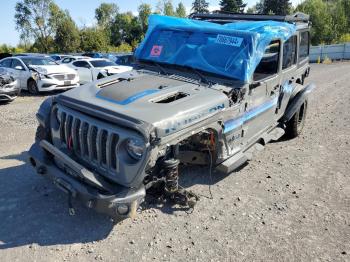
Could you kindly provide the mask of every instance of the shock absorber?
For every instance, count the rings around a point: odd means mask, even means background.
[[[167,193],[173,193],[179,190],[179,186],[178,182],[179,178],[178,170],[179,160],[173,158],[171,159],[166,160],[163,162],[163,166],[165,175],[166,182],[165,180],[165,189]]]
[[[179,184],[179,173],[178,168],[180,161],[176,159],[172,158],[173,159],[164,160],[163,164],[163,168],[165,179],[165,195],[173,202],[182,206],[187,206],[192,209],[196,203],[200,199],[195,194],[180,187]]]

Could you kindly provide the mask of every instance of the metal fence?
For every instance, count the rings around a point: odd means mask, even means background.
[[[344,44],[325,45],[317,46],[312,46],[310,49],[310,62],[316,62],[320,61],[321,62],[326,58],[328,58],[332,60],[337,60],[350,59],[350,43],[346,43]]]

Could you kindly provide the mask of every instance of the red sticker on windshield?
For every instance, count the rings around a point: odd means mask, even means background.
[[[164,46],[154,45],[151,50],[150,56],[155,57],[159,57],[161,54],[163,47]]]

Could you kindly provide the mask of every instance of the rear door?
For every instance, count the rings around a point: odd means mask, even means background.
[[[73,68],[78,72],[80,80],[80,83],[83,84],[89,82],[90,82],[94,79],[92,79],[92,74],[91,67],[88,62],[84,61],[73,61],[72,64]]]
[[[293,34],[288,40],[284,41],[283,45],[282,56],[282,71],[281,92],[278,103],[278,111],[277,116],[278,118],[282,116],[285,110],[290,97],[296,80],[297,60],[297,36]]]
[[[249,95],[245,107],[245,113],[243,127],[244,141],[249,143],[257,138],[264,131],[276,122],[276,107],[280,90],[280,86],[281,78],[279,73],[280,69],[281,41],[279,40],[272,40],[265,50],[264,56],[254,72],[253,81],[249,88]]]

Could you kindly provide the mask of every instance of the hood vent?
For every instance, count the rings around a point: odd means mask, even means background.
[[[177,92],[170,95],[165,96],[159,99],[151,101],[154,103],[158,103],[163,104],[171,103],[186,97],[190,95],[187,94],[182,92]]]

